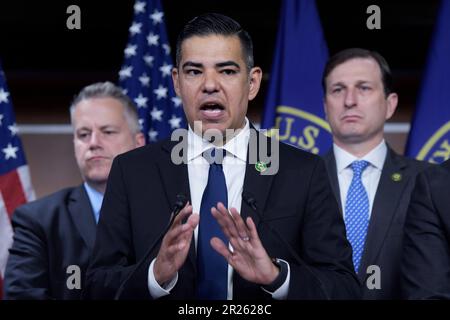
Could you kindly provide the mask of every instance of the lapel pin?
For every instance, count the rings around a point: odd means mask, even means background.
[[[267,166],[264,162],[258,161],[257,163],[256,161],[255,168],[256,170],[261,173],[267,170]]]
[[[395,182],[397,182],[401,181],[402,177],[403,176],[399,173],[394,173],[391,175],[391,179]]]

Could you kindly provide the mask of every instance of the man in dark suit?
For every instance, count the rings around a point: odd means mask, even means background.
[[[393,299],[400,298],[400,260],[402,249],[403,226],[406,212],[417,173],[427,165],[396,154],[385,142],[383,133],[385,121],[391,118],[397,106],[398,95],[392,91],[392,83],[390,69],[384,58],[376,52],[355,48],[341,51],[330,58],[325,68],[323,78],[325,111],[333,134],[333,148],[325,157],[326,165],[334,194],[338,201],[347,229],[347,236],[353,247],[353,260],[355,268],[363,287],[363,299]]]
[[[269,139],[255,130],[246,117],[248,102],[257,95],[263,71],[253,65],[252,43],[249,36],[235,20],[219,14],[207,14],[194,18],[183,29],[177,41],[177,65],[172,74],[176,92],[181,98],[190,129],[183,131],[181,142],[167,140],[120,156],[114,161],[108,183],[91,264],[88,269],[86,298],[239,299],[296,299],[359,298],[359,286],[351,264],[351,252],[335,200],[330,189],[323,162],[320,158],[288,146]],[[163,234],[178,194],[184,194],[189,200],[165,234]],[[264,151],[268,144],[271,150],[268,154]]]
[[[403,297],[409,299],[450,299],[450,176],[450,159],[441,165],[426,170],[417,177],[416,185],[411,197],[411,201],[405,223],[405,233],[402,264],[402,289]]]
[[[84,281],[85,273],[95,240],[96,226],[109,172],[114,156],[144,144],[144,137],[140,132],[136,108],[128,97],[121,90],[110,82],[92,84],[84,88],[74,100],[70,108],[72,125],[74,129],[74,146],[76,158],[84,183],[78,187],[68,188],[18,208],[13,215],[14,242],[12,246],[6,268],[4,289],[6,299],[79,299]]]

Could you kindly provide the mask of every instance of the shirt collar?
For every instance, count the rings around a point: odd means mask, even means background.
[[[94,217],[97,223],[98,221],[101,207],[104,195],[90,186],[87,182],[84,182],[84,186],[89,198],[92,207],[94,212]]]
[[[245,118],[245,125],[239,133],[230,140],[222,147],[217,147],[213,144],[205,140],[194,132],[189,125],[188,132],[188,150],[187,157],[188,163],[201,156],[203,152],[211,148],[225,149],[228,153],[245,162],[246,162],[247,156],[248,143],[250,136],[250,129],[249,122],[247,118]]]
[[[333,144],[333,149],[336,161],[336,166],[338,174],[341,174],[343,170],[350,166],[353,161],[360,160],[364,160],[368,162],[372,166],[378,169],[378,170],[382,170],[386,156],[387,152],[387,148],[384,138],[377,147],[373,149],[367,154],[361,158],[358,158],[341,148],[335,144]]]

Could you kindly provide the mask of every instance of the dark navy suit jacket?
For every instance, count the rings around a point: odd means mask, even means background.
[[[96,223],[88,196],[82,185],[77,187],[64,189],[51,195],[19,207],[14,213],[12,219],[12,224],[14,231],[14,240],[7,264],[4,281],[5,299],[80,299],[90,255],[95,241]],[[68,276],[75,275],[74,271],[67,273],[67,268],[72,265],[80,266],[80,274],[81,288],[77,289],[67,285]],[[70,280],[72,284],[77,283]]]
[[[392,149],[388,148],[388,150],[375,196],[368,228],[366,241],[361,262],[360,271],[358,275],[362,286],[363,294],[363,299],[401,299],[400,281],[401,275],[400,271],[405,218],[411,195],[415,182],[416,175],[430,164],[406,158],[395,153]],[[341,199],[334,154],[331,150],[325,157],[326,164],[333,191],[342,212]],[[375,288],[369,289],[367,282],[368,277],[374,273],[370,268],[367,274],[367,268],[372,265],[379,266],[381,285],[380,289]]]
[[[345,229],[329,184],[323,160],[319,157],[283,144],[279,145],[279,169],[277,175],[261,175],[255,168],[255,164],[247,164],[242,192],[253,195],[259,209],[259,215],[243,200],[240,213],[245,218],[250,216],[256,223],[261,241],[270,256],[284,259],[289,262],[291,269],[289,299],[359,298],[360,291],[358,281],[352,267],[350,246],[345,237]],[[110,174],[97,232],[97,237],[91,264],[88,271],[86,293],[86,298],[113,298],[117,290],[168,223],[171,210],[178,194],[190,196],[187,164],[176,165],[171,160],[171,152],[177,142],[165,141],[136,149],[115,158]],[[178,282],[166,299],[194,299],[196,290],[196,257],[194,241],[192,241],[188,257],[179,272]],[[123,297],[130,298],[150,298],[147,282],[149,263],[158,254],[159,244],[128,282]],[[234,272],[233,279],[233,299],[268,299],[272,297],[258,285],[247,281]],[[289,249],[274,233],[267,229],[268,224],[277,231],[305,263],[301,263],[294,258]]]
[[[450,159],[443,164],[429,169],[418,176],[415,189],[413,193],[405,225],[405,233],[402,269],[402,290],[404,298],[413,299],[450,299]]]

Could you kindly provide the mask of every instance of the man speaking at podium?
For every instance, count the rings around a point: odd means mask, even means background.
[[[189,126],[181,142],[166,140],[120,156],[113,163],[102,208],[95,247],[87,277],[86,297],[93,299],[199,299],[203,300],[250,299],[352,299],[359,297],[359,284],[352,267],[351,248],[345,237],[345,229],[329,184],[324,164],[319,157],[269,139],[256,131],[246,117],[248,102],[258,94],[263,71],[253,64],[252,42],[247,32],[233,19],[219,14],[206,14],[195,18],[185,25],[177,41],[176,67],[172,73],[175,89],[181,98]],[[175,203],[179,212],[172,221],[171,214]],[[270,162],[263,158],[262,154],[269,155]]]

